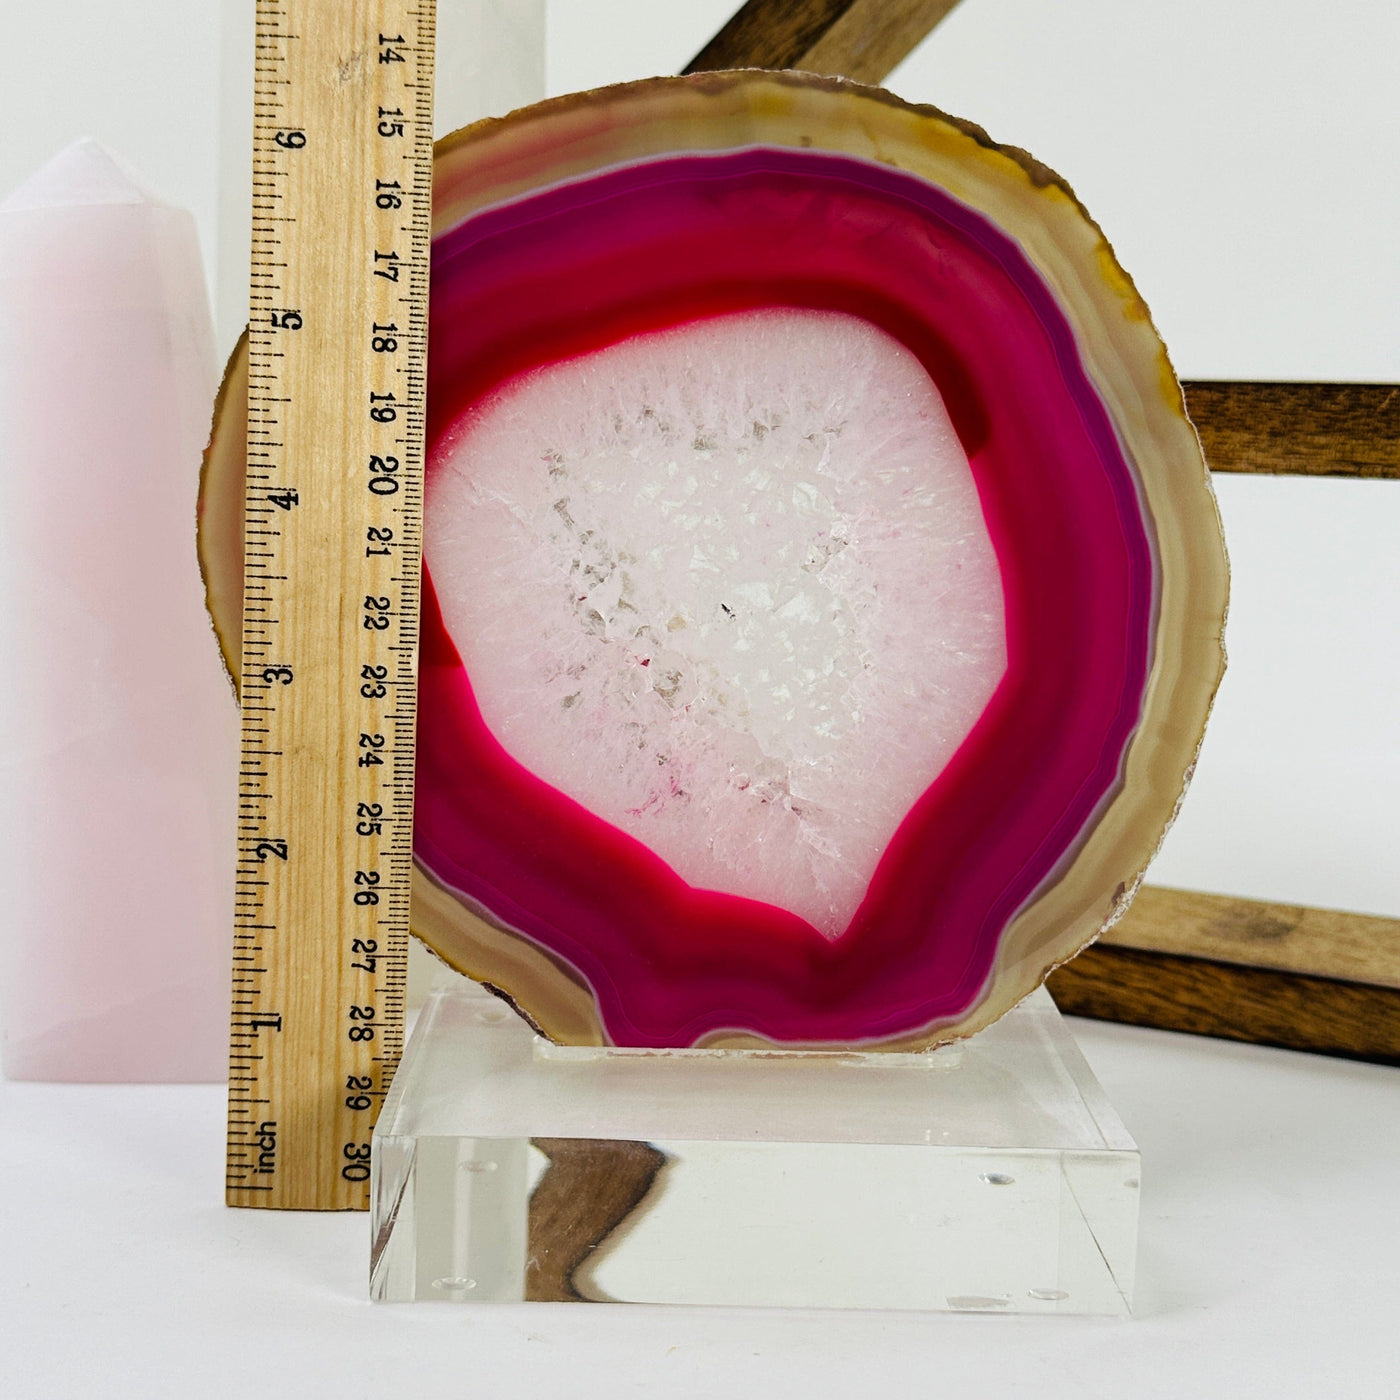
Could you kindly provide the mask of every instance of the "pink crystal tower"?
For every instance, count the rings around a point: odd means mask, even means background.
[[[4,1065],[10,1078],[73,1080],[221,1080],[225,1074],[235,719],[209,640],[190,528],[214,371],[212,332],[193,219],[148,197],[93,142],[69,147],[0,206],[0,438],[5,443],[6,513],[3,721],[6,739]]]

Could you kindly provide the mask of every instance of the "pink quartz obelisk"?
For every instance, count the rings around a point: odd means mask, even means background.
[[[133,1081],[218,1080],[225,1072],[236,714],[211,649],[193,540],[198,468],[216,376],[209,306],[192,217],[148,197],[94,142],[80,141],[61,153],[0,205],[0,466],[5,486],[0,624],[3,815],[1,819],[4,1072],[18,1079]]]

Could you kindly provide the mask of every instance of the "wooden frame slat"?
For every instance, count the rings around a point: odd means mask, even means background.
[[[1188,411],[1200,437],[1207,461],[1213,471],[1400,479],[1400,386],[1389,384],[1210,381],[1188,381],[1184,386]]]
[[[685,69],[686,73],[748,67],[791,69],[848,77],[867,83],[879,83],[955,7],[959,0],[748,0]]]
[[[1400,989],[1217,962],[1167,953],[1099,944],[1092,946],[1050,975],[1047,985],[1061,1010],[1074,1015],[1400,1065]]]
[[[1207,959],[1218,962],[1387,987],[1400,992],[1400,920],[1324,909],[1251,900],[1145,884],[1121,921],[1103,935],[1101,945]]]

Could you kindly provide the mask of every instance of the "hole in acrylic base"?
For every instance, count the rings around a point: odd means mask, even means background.
[[[372,1297],[379,1301],[596,1301],[1122,1315],[1130,1310],[1137,1238],[1139,1154],[1043,989],[993,1026],[962,1044],[926,1054],[602,1050],[552,1047],[485,993],[466,988],[434,992],[420,1017],[374,1135]]]

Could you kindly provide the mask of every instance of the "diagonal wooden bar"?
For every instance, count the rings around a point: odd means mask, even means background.
[[[1126,917],[1098,943],[1053,974],[1048,984],[1063,1010],[1074,1014],[1400,1064],[1400,920],[1279,905],[1151,886],[1143,888]],[[1400,385],[1192,380],[1184,384],[1187,406],[1212,471],[1286,475],[1400,479]],[[748,0],[685,69],[687,73],[739,67],[799,68],[878,84],[955,6],[958,0]]]
[[[958,0],[748,0],[684,70],[688,73],[745,67],[793,68],[878,84],[958,4]]]

